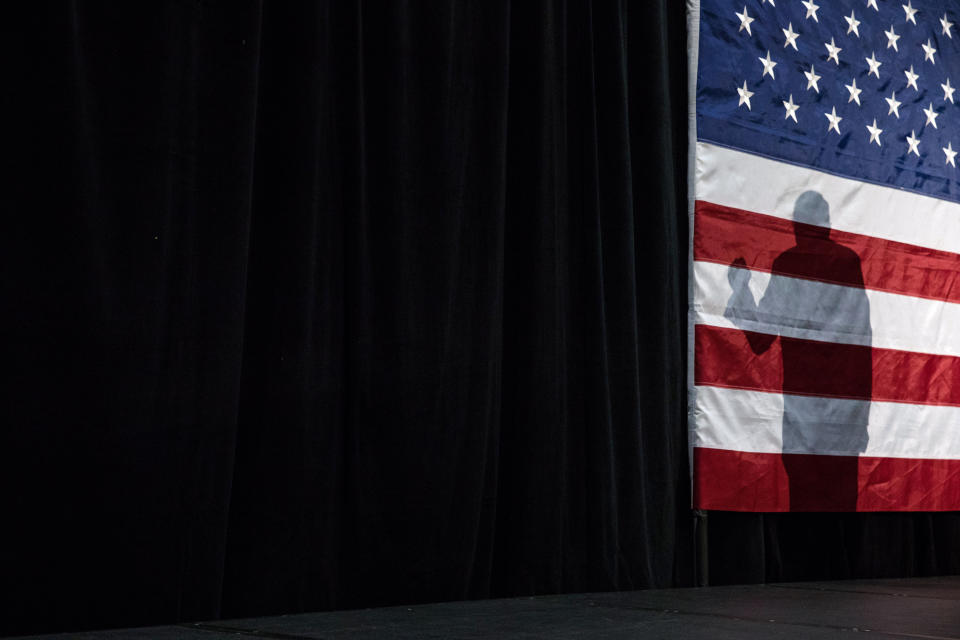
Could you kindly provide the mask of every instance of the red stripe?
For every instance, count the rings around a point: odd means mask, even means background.
[[[807,511],[937,511],[960,510],[960,460],[916,459],[757,453],[699,448],[694,448],[694,508],[710,510],[764,512]]]
[[[750,341],[770,337],[756,333],[705,325],[695,325],[695,385],[701,385],[782,393],[922,404],[960,406],[960,358],[956,357],[783,337],[774,340],[766,351],[758,356],[751,347]],[[789,354],[789,371],[784,375],[783,350]]]
[[[762,214],[723,206],[703,201],[697,201],[695,211],[694,260],[729,265],[741,257],[750,269],[931,299],[960,302],[960,255],[833,229],[829,234],[831,242],[817,241],[818,227]],[[862,283],[858,270],[840,262],[841,258],[832,250],[838,244],[851,250],[859,256],[862,270]],[[793,255],[788,265],[782,261],[775,270],[773,261],[797,244],[796,234],[809,239],[801,255]]]

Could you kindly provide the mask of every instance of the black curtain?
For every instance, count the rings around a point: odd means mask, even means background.
[[[184,0],[161,3],[99,2],[28,3],[4,21],[15,26],[3,42],[5,122],[4,359],[11,381],[3,408],[2,581],[7,588],[0,623],[4,634],[148,624],[322,609],[555,592],[638,588],[689,583],[692,568],[683,400],[686,135],[683,12],[678,3],[560,1],[226,2]]]
[[[711,584],[723,584],[866,578],[894,578],[954,574],[960,574],[960,515],[955,512],[937,513],[820,513],[756,514],[709,512],[708,521]]]
[[[0,41],[4,84],[2,290],[3,361],[8,375],[0,417],[0,575],[7,594],[0,604],[0,634],[58,631],[468,598],[689,585],[694,579],[685,417],[687,97],[683,3],[572,0],[351,2],[176,1],[152,3],[73,1],[5,6],[8,33]],[[786,516],[710,514],[711,576],[715,582],[940,572],[960,566],[954,515]]]

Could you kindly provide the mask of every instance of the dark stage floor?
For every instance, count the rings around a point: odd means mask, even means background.
[[[188,639],[206,640],[256,638],[282,639],[357,638],[638,638],[747,639],[788,638],[811,639],[849,637],[851,633],[866,633],[875,638],[960,639],[960,576],[922,579],[870,580],[659,590],[479,601],[309,614],[138,629],[37,636],[32,638],[92,640]]]

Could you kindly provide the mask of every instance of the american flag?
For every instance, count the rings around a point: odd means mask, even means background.
[[[753,511],[960,510],[960,168],[960,3],[928,0],[690,0],[690,42],[696,80],[696,131],[692,175],[690,427],[695,508]]]

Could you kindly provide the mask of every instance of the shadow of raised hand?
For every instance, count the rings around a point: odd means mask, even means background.
[[[750,279],[750,273],[746,262],[743,257],[737,257],[730,265],[727,276],[730,283],[735,292],[743,287],[748,286]]]
[[[728,269],[727,278],[732,288],[732,292],[723,316],[737,324],[738,320],[756,320],[757,305],[749,286],[751,275],[746,262],[742,257],[738,257],[730,265]]]

